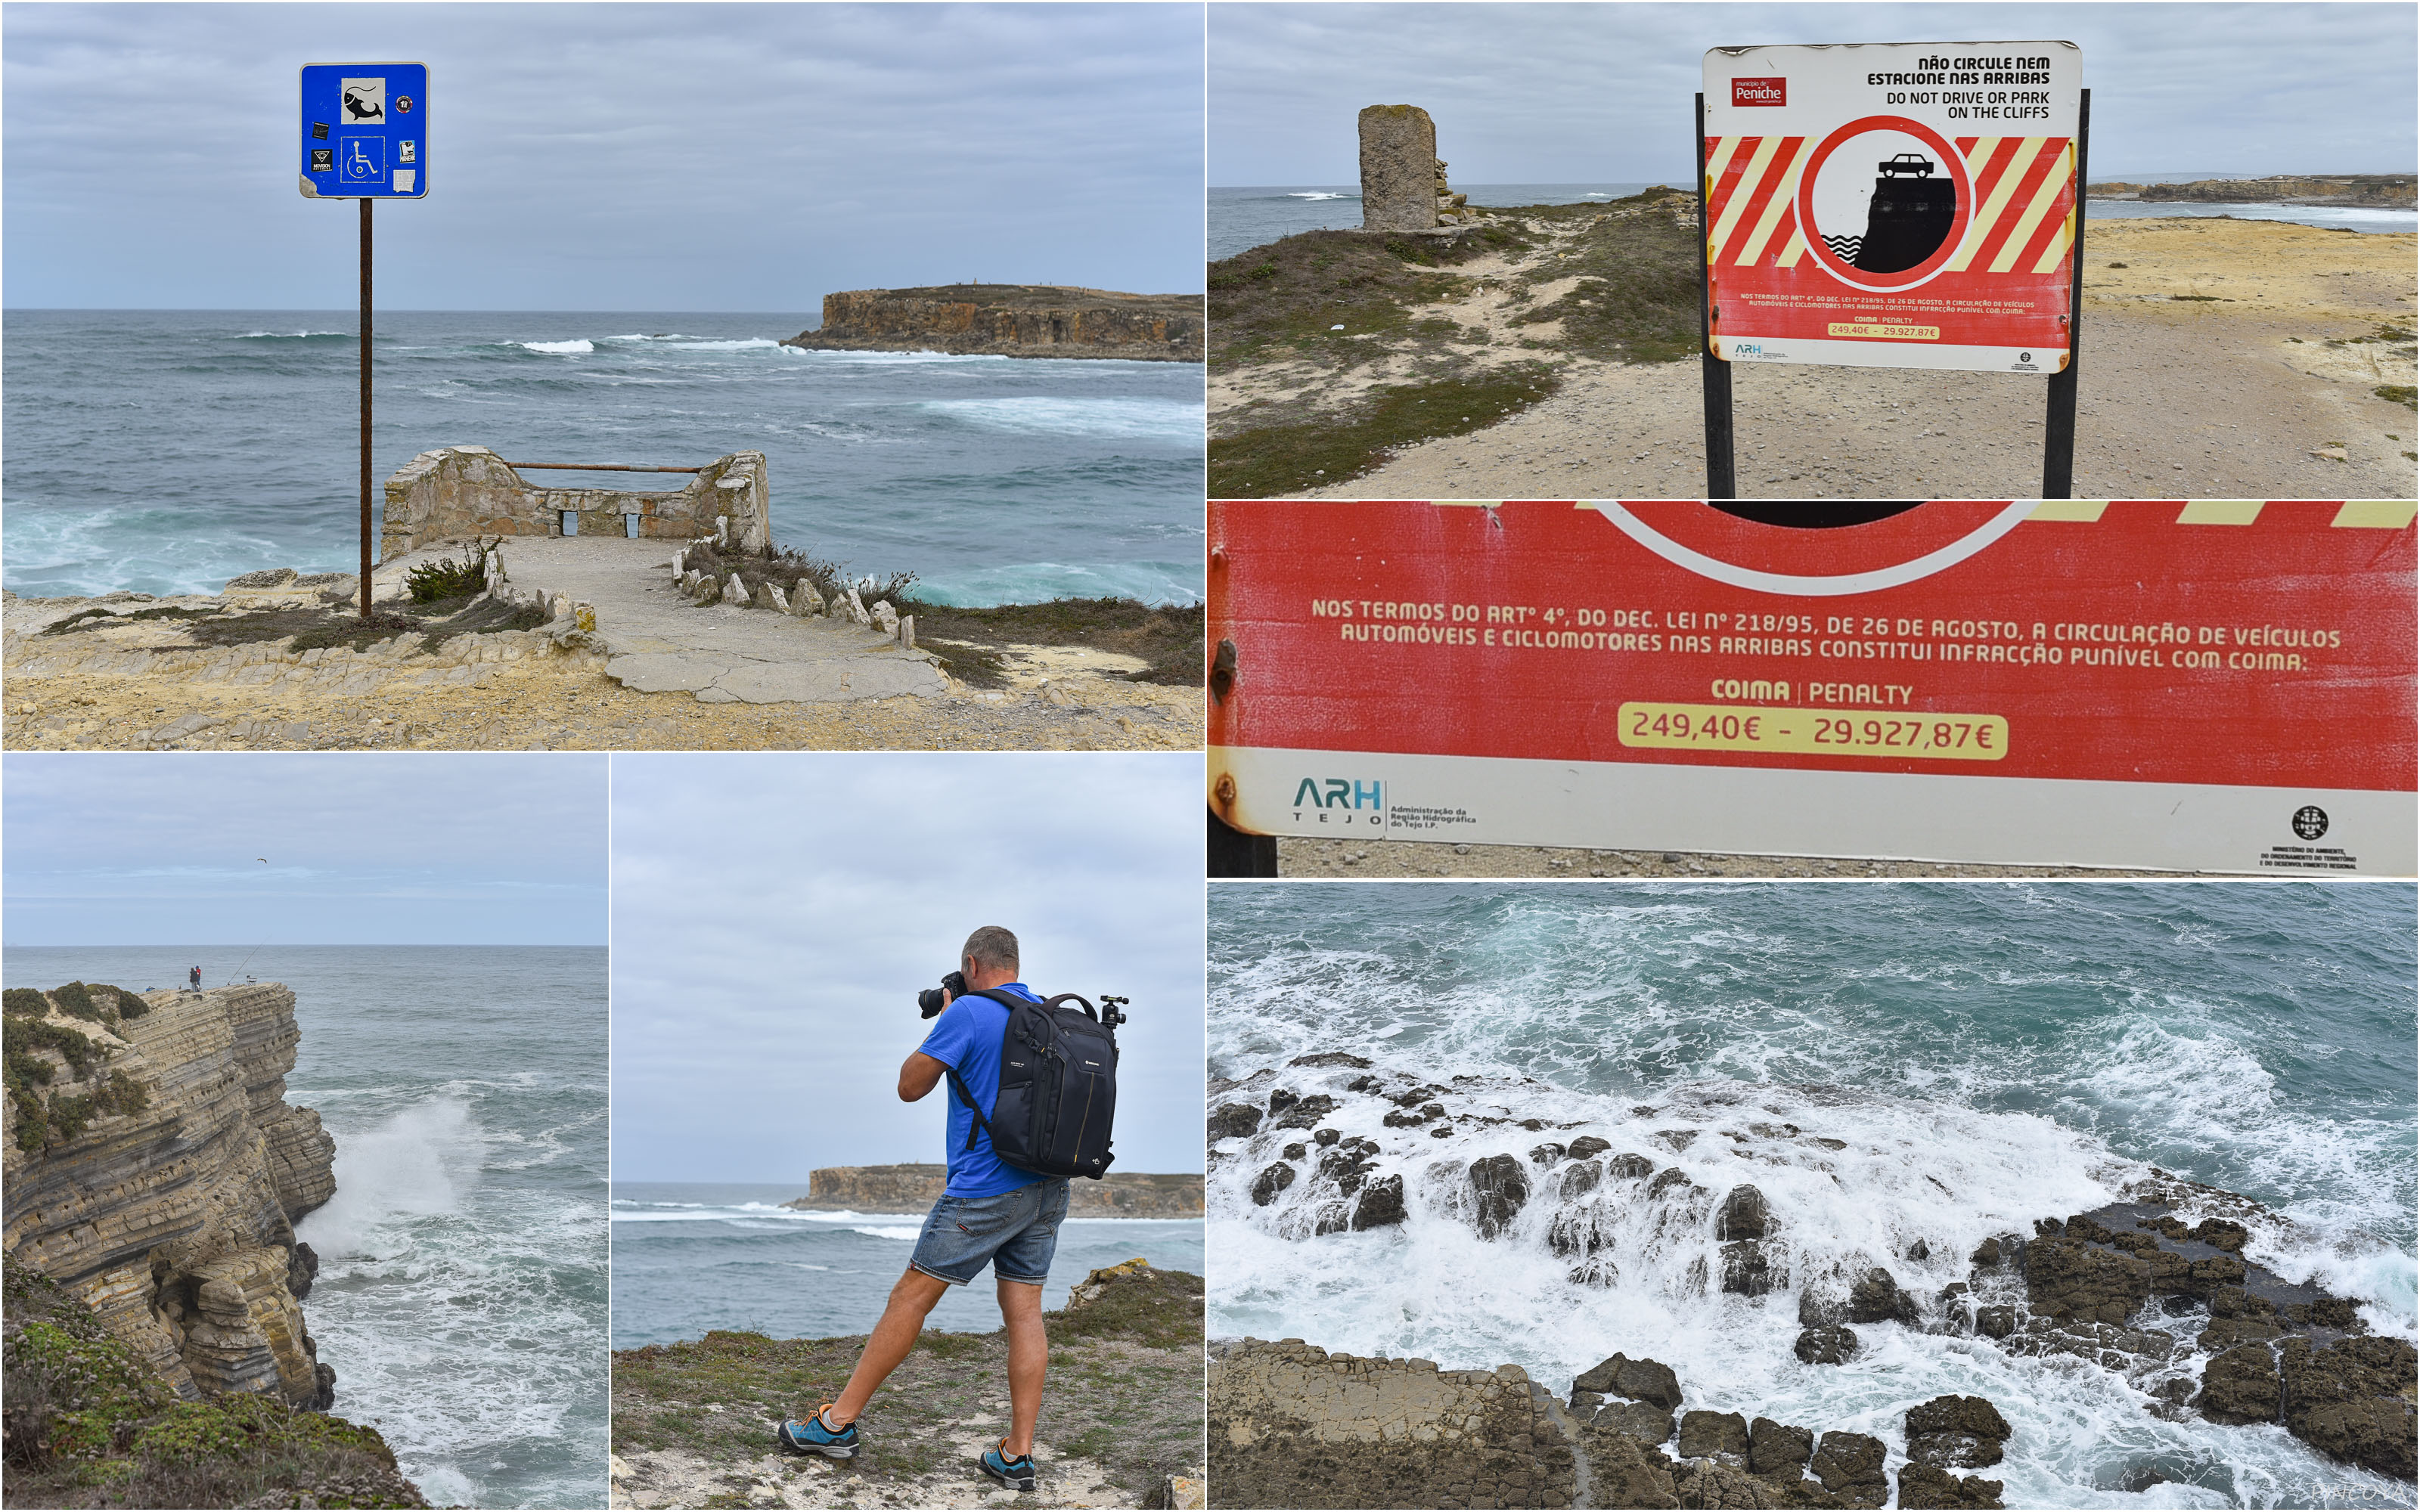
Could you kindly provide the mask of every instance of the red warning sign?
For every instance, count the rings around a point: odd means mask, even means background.
[[[2407,874],[2414,868],[2415,505],[2407,502],[1951,501],[1830,505],[1669,501],[1486,503],[1229,501],[1212,504],[1211,636],[1233,645],[1233,678],[1211,705],[1212,800],[1232,825],[1254,832],[2274,872]]]
[[[2071,348],[2071,281],[2080,204],[2077,171],[2082,66],[2077,49],[2064,41],[1717,49],[1705,55],[1705,182],[1709,322],[1713,350],[1723,360],[2049,373],[2061,369]]]

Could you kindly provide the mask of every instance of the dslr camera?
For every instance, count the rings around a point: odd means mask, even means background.
[[[941,979],[942,987],[921,990],[917,998],[921,1019],[930,1019],[941,1012],[946,1003],[944,988],[948,996],[965,996],[970,989],[962,972],[953,970]]]

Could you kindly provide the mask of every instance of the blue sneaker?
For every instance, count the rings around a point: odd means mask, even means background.
[[[860,1437],[854,1422],[835,1431],[825,1426],[823,1413],[831,1405],[826,1402],[809,1420],[783,1420],[776,1436],[780,1446],[786,1453],[817,1454],[835,1459],[852,1458],[859,1446]]]
[[[1035,1469],[1031,1456],[1006,1457],[1003,1453],[1005,1443],[1005,1439],[985,1453],[980,1464],[985,1473],[1011,1489],[1029,1492],[1035,1489]]]

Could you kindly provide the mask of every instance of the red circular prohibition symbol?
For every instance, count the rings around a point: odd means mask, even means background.
[[[1835,130],[1817,147],[1799,177],[1795,208],[1805,241],[1821,267],[1842,282],[1872,292],[1894,292],[1911,288],[1929,280],[1953,256],[1963,241],[1973,215],[1973,183],[1964,160],[1950,143],[1926,125],[1904,117],[1874,116],[1855,119]],[[1812,213],[1812,197],[1817,177],[1830,153],[1849,139],[1871,131],[1893,131],[1916,137],[1934,150],[1954,179],[1957,207],[1951,228],[1932,255],[1913,268],[1887,274],[1869,273],[1840,261],[1823,239]]]

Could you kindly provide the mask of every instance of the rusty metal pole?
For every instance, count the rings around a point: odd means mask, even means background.
[[[1697,163],[1698,248],[1700,269],[1701,401],[1705,455],[1706,497],[1711,501],[1736,498],[1731,375],[1730,364],[1716,356],[1710,314],[1712,292],[1707,256],[1708,236],[1704,115],[1705,99],[1701,92],[1696,96],[1696,131],[1693,160]]]
[[[371,372],[373,270],[372,200],[366,196],[359,199],[360,278],[360,616],[366,623],[372,616],[372,416]]]

